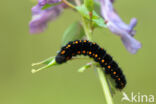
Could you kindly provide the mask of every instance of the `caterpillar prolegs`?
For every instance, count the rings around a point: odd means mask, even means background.
[[[123,89],[124,88],[126,84],[126,80],[124,74],[123,75],[122,71],[118,65],[112,58],[109,54],[107,54],[105,50],[95,43],[93,42],[91,42],[87,40],[77,40],[75,41],[69,42],[69,43],[62,47],[60,51],[57,55],[55,59],[58,64],[61,64],[69,60],[74,56],[79,55],[83,55],[87,56],[86,55],[92,58],[101,65],[101,66],[106,73],[111,75],[111,77],[115,80],[116,84],[116,88],[121,89]]]

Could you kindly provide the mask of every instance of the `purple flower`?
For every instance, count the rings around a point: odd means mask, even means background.
[[[32,9],[32,20],[31,20],[29,25],[30,27],[30,33],[34,34],[37,33],[43,32],[47,26],[47,24],[48,22],[57,18],[65,7],[65,4],[62,3],[56,6],[51,7],[45,10],[42,10],[42,7],[46,4],[50,4],[59,2],[62,0],[38,0],[39,3],[35,6]]]
[[[134,36],[136,31],[132,29],[136,26],[137,22],[137,20],[135,18],[131,19],[130,23],[129,25],[125,24],[115,11],[113,7],[113,0],[99,0],[101,5],[101,13],[105,20],[108,22],[107,25],[111,32],[121,37],[121,39],[123,43],[126,48],[130,53],[135,54],[140,47],[141,49],[141,43],[132,37]]]
[[[61,0],[38,0],[38,2],[40,6],[44,6],[46,4],[51,4],[61,2]]]

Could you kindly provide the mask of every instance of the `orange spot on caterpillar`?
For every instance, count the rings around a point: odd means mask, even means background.
[[[116,73],[117,72],[113,72],[114,76]]]
[[[65,50],[64,49],[61,53],[61,54],[65,54]]]
[[[89,52],[90,56],[92,53],[90,50]]]
[[[99,55],[95,54],[95,58],[99,57],[97,56]]]
[[[110,65],[106,67],[108,67],[110,70],[111,66]]]
[[[80,54],[80,51],[77,51],[78,54]]]
[[[102,59],[101,62],[104,63],[104,59]]]

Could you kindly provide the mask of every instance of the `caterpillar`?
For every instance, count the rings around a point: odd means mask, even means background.
[[[126,79],[123,73],[122,72],[122,71],[118,65],[112,58],[109,54],[106,53],[106,51],[94,42],[91,42],[87,40],[74,40],[76,41],[72,41],[67,44],[66,45],[62,47],[60,52],[58,52],[57,57],[56,55],[55,59],[58,64],[66,63],[65,62],[69,60],[74,56],[78,55],[82,55],[81,54],[86,56],[86,55],[92,58],[97,62],[99,63],[102,68],[105,73],[106,71],[106,74],[110,74],[113,79],[114,79],[116,84],[116,88],[121,89],[123,89],[125,87],[126,83]]]

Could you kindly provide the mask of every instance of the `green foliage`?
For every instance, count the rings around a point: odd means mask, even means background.
[[[85,35],[83,28],[79,22],[74,22],[76,23],[71,24],[65,31],[63,35],[62,41],[62,45],[64,45],[68,43],[70,41],[77,40],[78,39],[82,39],[83,35],[84,37]]]
[[[94,9],[94,4],[93,0],[84,0],[84,3],[86,7],[88,10],[88,11],[92,12]]]
[[[106,27],[106,25],[104,19],[99,16],[95,11],[93,11],[92,18],[93,26],[96,27]],[[83,6],[77,6],[76,8],[79,13],[85,18],[88,20],[90,20],[90,17],[89,12],[85,5],[81,5]]]

